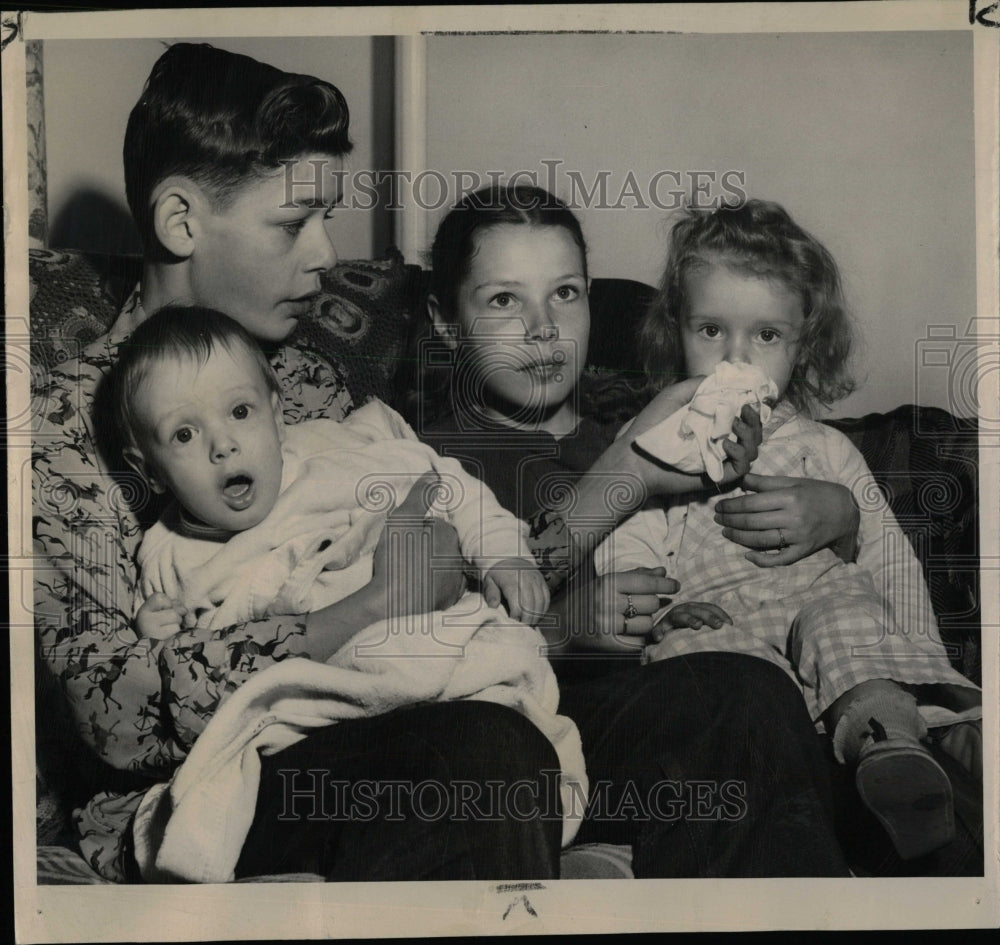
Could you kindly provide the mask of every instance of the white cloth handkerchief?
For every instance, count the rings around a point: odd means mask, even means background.
[[[636,439],[636,444],[652,456],[687,473],[706,472],[714,483],[723,478],[723,463],[727,459],[722,444],[727,437],[733,440],[732,425],[744,405],[749,404],[757,409],[764,424],[769,419],[771,410],[764,399],[777,400],[777,386],[763,371],[751,365],[721,362],[713,374],[705,378],[688,405]]]

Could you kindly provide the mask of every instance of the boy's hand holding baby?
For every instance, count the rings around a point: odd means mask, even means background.
[[[375,619],[383,619],[389,615],[390,601],[396,609],[392,616],[403,616],[423,610],[444,610],[456,603],[465,589],[465,581],[457,532],[452,525],[437,516],[428,516],[433,487],[438,478],[436,472],[427,472],[420,477],[400,504],[389,513],[373,557],[373,574],[369,588],[382,602],[381,608],[376,604]],[[393,568],[390,552],[391,544],[390,535],[397,537],[406,548],[409,560],[405,569]],[[413,574],[429,574],[431,578],[415,590],[409,583]]]

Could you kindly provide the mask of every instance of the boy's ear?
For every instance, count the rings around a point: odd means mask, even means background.
[[[125,446],[122,451],[126,461],[143,479],[154,493],[161,494],[167,492],[166,488],[155,475],[139,449],[133,446]]]
[[[427,299],[427,307],[436,337],[443,341],[449,349],[454,350],[457,346],[457,324],[447,319],[435,295],[430,294]]]
[[[207,205],[206,196],[201,188],[189,178],[181,175],[172,175],[159,183],[153,193],[153,226],[156,237],[160,244],[173,255],[180,258],[188,258],[193,252],[198,230],[198,222]]]

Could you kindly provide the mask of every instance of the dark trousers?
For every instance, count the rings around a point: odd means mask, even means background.
[[[330,881],[485,880],[557,878],[561,830],[556,751],[534,725],[514,710],[488,702],[463,701],[420,705],[324,728],[285,750],[264,759],[255,817],[236,868],[236,878],[283,872],[318,872]]]
[[[834,831],[833,798],[821,744],[798,690],[779,667],[751,656],[722,653],[702,653],[641,666],[613,660],[559,661],[561,711],[579,726],[591,789],[587,818],[576,840],[633,844],[633,870],[637,877],[716,877],[845,876],[850,873]]]

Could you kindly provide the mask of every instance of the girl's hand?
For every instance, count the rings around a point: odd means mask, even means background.
[[[745,405],[731,427],[737,441],[723,440],[723,448],[728,458],[723,465],[723,479],[716,485],[705,477],[682,473],[670,467],[645,458],[638,470],[650,494],[674,494],[732,485],[748,473],[762,443],[762,426],[759,415],[751,406]],[[633,442],[643,433],[659,424],[679,409],[687,405],[703,380],[704,376],[696,376],[676,383],[660,392],[635,419],[625,434]]]
[[[665,577],[665,568],[636,568],[629,571],[606,574],[569,589],[553,611],[559,619],[559,627],[543,631],[553,648],[552,652],[578,652],[631,653],[638,656],[652,628],[652,615],[663,608],[664,599],[678,592],[679,582]]]
[[[486,572],[483,580],[482,595],[490,607],[497,607],[502,599],[506,604],[511,618],[533,626],[537,625],[549,607],[549,592],[541,573],[533,559],[512,557],[500,561]]]
[[[747,474],[741,485],[753,494],[722,500],[716,506],[715,522],[723,526],[723,536],[752,550],[745,555],[746,559],[763,568],[791,564],[825,547],[832,547],[844,561],[853,561],[860,515],[850,491],[840,484],[804,478]]]
[[[718,630],[725,622],[732,625],[733,621],[723,609],[714,604],[703,602],[685,602],[670,609],[651,631],[652,642],[660,642],[670,629],[690,628],[697,630],[706,624]]]
[[[695,376],[677,382],[659,391],[656,395],[635,418],[628,430],[629,436],[634,439],[658,425],[690,402],[705,376]]]
[[[719,488],[706,477],[686,474],[650,458],[634,445],[635,438],[662,421],[688,402],[702,379],[690,378],[660,392],[596,461],[590,471],[577,481],[572,509],[560,514],[569,536],[566,566],[571,571],[583,565],[603,538],[621,521],[641,506],[651,494],[677,494]],[[723,484],[730,485],[746,474],[756,457],[762,438],[762,426],[758,413],[747,405],[731,426],[738,442],[727,442],[724,448],[728,457],[723,466],[724,473]]]
[[[737,438],[735,442],[728,439],[721,441],[728,458],[723,464],[723,479],[713,486],[730,486],[748,475],[752,464],[757,457],[762,440],[762,424],[758,412],[748,405],[744,405],[739,416],[733,422],[732,429]]]
[[[135,622],[136,632],[140,639],[164,640],[176,634],[181,630],[187,611],[181,604],[175,602],[164,593],[154,593],[143,602],[136,615]]]

